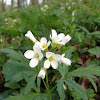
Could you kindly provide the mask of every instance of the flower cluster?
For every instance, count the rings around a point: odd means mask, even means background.
[[[51,33],[50,37],[52,41],[52,42],[50,41],[46,41],[48,40],[44,37],[41,38],[39,42],[34,36],[31,31],[28,31],[25,35],[25,36],[34,42],[33,50],[27,50],[24,54],[24,55],[27,59],[31,59],[30,60],[29,66],[33,68],[35,68],[38,64],[40,60],[44,57],[47,59],[44,61],[44,67],[42,68],[41,69],[38,75],[39,78],[40,76],[43,80],[45,78],[46,70],[47,69],[51,68],[50,67],[50,65],[51,65],[53,69],[57,69],[58,67],[58,63],[61,63],[59,64],[63,63],[67,65],[71,65],[71,60],[67,58],[64,57],[64,53],[63,55],[57,54],[54,53],[48,50],[48,48],[50,45],[50,43],[53,49],[53,45],[51,44],[57,45],[55,46],[60,45],[60,46],[64,45],[71,40],[71,37],[68,35],[65,36],[63,33],[61,33],[57,35],[57,33],[53,28],[52,31],[52,35]],[[47,52],[45,54],[47,55],[43,55],[42,52],[43,51]]]
[[[47,9],[49,9],[48,5],[43,5],[45,6],[41,7],[41,9],[44,13]]]

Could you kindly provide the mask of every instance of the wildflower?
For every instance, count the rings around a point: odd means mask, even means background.
[[[42,7],[41,8],[41,9],[44,13],[46,10]]]
[[[13,42],[15,39],[16,38],[12,38]]]
[[[49,58],[44,62],[44,66],[47,70],[50,66],[50,65],[54,68],[52,69],[57,69],[58,67],[58,62],[60,59],[60,55],[52,53],[53,52],[46,52],[46,58]]]
[[[68,4],[70,3],[66,2],[66,6],[70,5]]]
[[[28,31],[28,32],[24,35],[35,43],[36,41],[37,43],[37,41],[31,31]]]
[[[60,58],[61,58],[59,61],[60,65],[61,63],[61,62],[68,66],[71,65],[71,60],[67,58],[63,57],[66,55],[64,54],[62,54]]]
[[[13,23],[17,22],[16,18],[15,20],[14,18]]]
[[[72,16],[75,16],[75,11],[73,11],[72,14]]]
[[[41,50],[45,50],[51,43],[51,41],[46,42],[48,41],[47,40],[45,37],[42,37],[40,41],[41,42],[38,42],[39,47],[40,45]]]
[[[52,37],[50,34],[50,38],[53,39],[51,40],[57,44],[64,45],[71,40],[71,37],[68,35],[65,36],[63,33],[61,33],[57,35],[57,33],[53,28],[52,33]]]
[[[46,74],[45,69],[46,68],[42,68],[39,73],[38,76],[38,77],[42,77],[40,78],[44,79]]]
[[[65,56],[65,54],[63,54],[62,53],[61,58]],[[60,65],[62,63],[60,59],[59,61]]]
[[[72,5],[75,5],[77,3],[73,2],[72,1]]]
[[[33,50],[28,50],[24,53],[24,55],[27,59],[31,59],[31,61],[30,62],[29,65],[30,65],[30,67],[32,67],[32,68],[36,67],[38,65],[39,60],[41,60],[43,56],[43,54],[41,53],[41,50],[38,44],[36,42],[35,45],[33,46]],[[33,51],[34,50],[34,51]]]
[[[47,9],[49,8],[48,5],[44,5],[44,8]]]
[[[9,20],[5,19],[5,23],[6,22]]]
[[[45,6],[41,7],[41,10],[45,12],[49,7],[47,6],[49,5],[43,5]]]
[[[16,37],[19,39],[19,36]]]
[[[71,8],[69,5],[68,9],[70,10]]]
[[[7,24],[8,24],[8,22],[4,23]]]
[[[64,9],[63,5],[60,9],[64,10],[62,9]]]
[[[3,39],[0,39],[0,42],[3,42]]]

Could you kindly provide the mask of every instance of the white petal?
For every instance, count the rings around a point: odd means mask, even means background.
[[[56,42],[56,39],[52,37],[50,37],[52,41]]]
[[[61,32],[58,36],[59,40],[60,41],[66,36],[62,33]]]
[[[33,50],[36,52],[40,52],[41,50],[39,44],[39,42],[36,42],[33,47]]]
[[[39,60],[41,60],[43,58],[43,54],[40,52],[38,52],[39,56]]]
[[[71,60],[67,58],[62,57],[61,62],[67,65],[71,65]]]
[[[40,44],[47,43],[47,39],[44,37],[42,37],[40,41],[42,43]]]
[[[52,56],[53,55],[55,54],[52,52],[46,52],[46,58],[48,58]]]
[[[47,45],[44,49],[42,46],[40,46],[41,50],[45,50],[47,47],[48,49],[48,47],[51,43],[51,41],[48,41]]]
[[[44,63],[44,68],[48,69],[50,66],[50,61],[47,59]]]
[[[70,35],[66,35],[68,36],[65,36],[61,42],[63,42],[65,44],[71,40],[71,39]]]
[[[66,55],[64,54],[60,55],[63,57]]]
[[[56,61],[62,60],[61,59],[61,55],[57,54],[54,54],[53,57],[55,60]]]
[[[28,31],[25,35],[25,36],[34,42],[36,42],[36,40],[34,36],[31,31]]]
[[[57,33],[54,29],[50,30],[52,31],[52,36],[53,38],[57,37]]]
[[[32,59],[34,56],[35,52],[32,50],[27,50],[24,54],[24,56],[28,59]]]
[[[43,80],[45,77],[46,73],[44,69],[42,68],[39,73],[38,76],[39,78],[40,76]]]
[[[51,65],[53,69],[57,69],[58,67],[58,62],[56,61],[51,61]]]
[[[29,66],[33,68],[37,66],[39,61],[37,58],[33,58],[33,60],[32,58],[29,65],[31,65]]]
[[[64,45],[66,44],[63,42],[57,42],[57,44]]]
[[[51,43],[51,41],[48,41],[47,46],[48,47]]]

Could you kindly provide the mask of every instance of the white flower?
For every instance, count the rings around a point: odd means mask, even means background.
[[[48,47],[51,43],[51,41],[48,41],[47,43],[47,39],[44,37],[42,37],[40,41],[41,42],[37,42],[41,49],[41,50],[45,50],[47,47],[48,49]]]
[[[41,60],[43,56],[43,54],[41,53],[41,50],[38,44],[36,42],[35,45],[33,46],[33,50],[28,50],[24,53],[24,55],[27,59],[31,59],[31,61],[30,62],[29,65],[30,65],[30,67],[32,67],[32,68],[36,67],[38,65],[39,60]],[[33,51],[34,50],[34,51]]]
[[[72,2],[72,5],[77,4],[74,2]]]
[[[42,77],[40,78],[44,79],[46,74],[45,69],[46,68],[42,68],[39,73],[38,76],[38,77]]]
[[[3,39],[0,39],[0,42],[3,42]]]
[[[44,13],[46,10],[46,8],[45,10],[42,6],[41,9]]]
[[[8,22],[4,23],[7,24],[8,24]]]
[[[53,39],[51,40],[57,44],[65,45],[65,44],[71,40],[71,37],[68,35],[65,36],[63,33],[61,33],[57,35],[57,33],[53,28],[52,33],[52,37],[50,34],[50,38]]]
[[[35,43],[36,41],[37,43],[37,41],[31,31],[28,31],[28,32],[24,35]]]
[[[75,11],[73,11],[72,14],[72,16],[75,16]]]
[[[69,5],[68,9],[70,10],[71,8]]]
[[[43,5],[45,6],[41,7],[41,10],[45,12],[49,7],[47,6],[49,5]]]
[[[62,53],[61,58],[65,56],[65,54],[63,54]],[[59,61],[60,65],[62,62],[60,59]]]
[[[16,37],[19,39],[19,36]]]
[[[67,1],[66,3],[67,7],[69,4]]]
[[[71,65],[71,60],[67,58],[63,57],[65,56],[65,54],[61,54],[63,55],[59,57],[61,58],[59,61],[60,64],[61,62],[68,66]]]
[[[12,38],[12,40],[15,40],[15,38]]]
[[[58,67],[58,62],[60,59],[60,55],[52,53],[53,52],[46,52],[46,58],[49,58],[44,62],[44,66],[47,70],[50,66],[51,65],[53,69],[57,69]]]
[[[14,18],[13,23],[17,22],[16,18],[15,20]]]
[[[49,8],[48,5],[44,5],[44,8],[47,9]]]
[[[62,9],[64,9],[63,5],[60,9],[64,10]]]
[[[5,19],[5,22],[9,20]]]

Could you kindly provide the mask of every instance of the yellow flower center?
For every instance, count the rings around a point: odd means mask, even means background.
[[[49,61],[51,61],[55,60],[52,55],[49,59]]]
[[[47,43],[43,43],[42,46],[43,48],[47,47]]]
[[[59,41],[58,35],[55,39],[57,40],[55,41]]]
[[[34,57],[37,58],[39,58],[39,54],[35,53]]]

